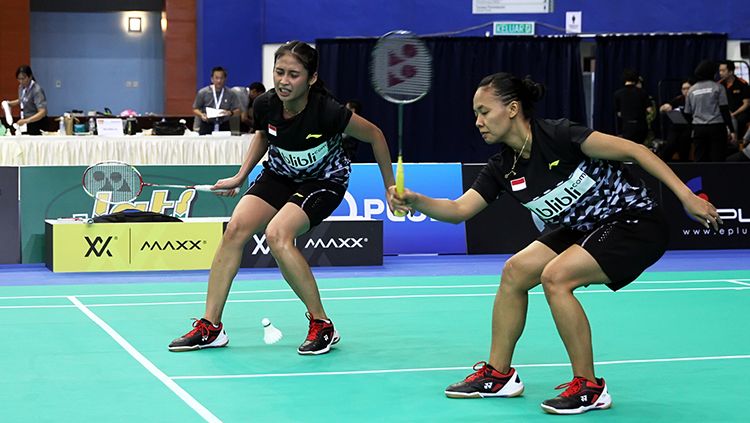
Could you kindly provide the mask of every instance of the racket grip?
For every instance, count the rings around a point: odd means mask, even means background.
[[[396,190],[399,196],[404,194],[404,187],[405,186],[404,179],[403,161],[401,155],[399,155],[397,163],[396,180]],[[398,210],[394,211],[394,215],[398,217],[405,217],[406,213]]]
[[[219,189],[215,190],[211,189],[214,185],[197,185],[193,187],[198,191],[211,192],[217,193],[215,192],[220,192],[224,193],[233,192],[235,194],[239,193],[240,189],[241,188],[237,187],[232,189]]]

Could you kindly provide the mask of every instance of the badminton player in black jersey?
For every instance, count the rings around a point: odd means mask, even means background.
[[[298,354],[325,354],[340,338],[323,306],[315,279],[308,264],[294,244],[294,239],[318,224],[335,210],[342,200],[347,189],[351,167],[341,143],[343,133],[371,145],[383,179],[384,191],[394,183],[390,154],[384,135],[378,127],[352,112],[334,99],[317,79],[318,56],[316,50],[303,42],[293,41],[280,46],[274,57],[274,88],[256,98],[252,104],[256,131],[243,164],[235,176],[217,181],[215,189],[230,189],[240,186],[257,163],[267,154],[261,174],[257,177],[234,210],[212,264],[209,277],[205,316],[194,322],[192,330],[169,345],[170,351],[186,351],[227,345],[228,338],[221,321],[223,311],[232,281],[238,270],[244,246],[253,234],[265,231],[266,240],[284,278],[305,305],[309,322],[309,334],[298,350]]]
[[[542,407],[548,413],[573,414],[610,407],[611,401],[604,379],[597,378],[594,372],[590,326],[583,309],[573,294],[575,289],[584,285],[602,283],[615,291],[625,286],[661,257],[667,246],[667,223],[653,197],[640,180],[632,177],[621,162],[634,162],[665,184],[681,201],[687,212],[705,226],[717,228],[721,221],[715,207],[692,193],[665,163],[643,146],[624,139],[597,132],[564,119],[550,120],[534,118],[532,104],[543,96],[543,87],[529,79],[523,80],[506,73],[498,73],[481,80],[473,100],[477,128],[487,144],[504,144],[499,153],[491,157],[469,190],[456,200],[436,199],[407,190],[399,199],[394,188],[388,188],[400,211],[417,210],[435,219],[451,222],[461,222],[473,217],[504,192],[511,196],[555,229],[544,234],[505,262],[493,309],[491,350],[488,361],[475,364],[476,372],[445,390],[446,395],[455,398],[480,397],[512,397],[522,394],[524,387],[511,361],[515,346],[524,328],[529,290],[541,283],[556,325],[572,364],[573,380],[557,388],[567,388],[557,397],[543,402]]]

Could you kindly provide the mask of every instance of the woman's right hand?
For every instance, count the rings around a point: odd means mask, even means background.
[[[408,213],[412,212],[414,203],[416,202],[418,195],[417,193],[405,188],[403,194],[399,195],[397,191],[396,185],[388,186],[388,201],[393,210],[397,210]]]
[[[233,197],[238,194],[239,190],[238,188],[242,185],[243,180],[237,176],[233,176],[233,177],[221,179],[216,182],[212,188],[214,190],[227,190],[225,191],[216,191],[215,194],[221,196],[226,196]]]

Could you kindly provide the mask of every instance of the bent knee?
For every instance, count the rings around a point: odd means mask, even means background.
[[[248,228],[242,225],[235,223],[230,220],[227,225],[223,235],[223,242],[227,243],[243,245],[247,242],[254,232],[253,228]]]
[[[566,270],[564,266],[548,265],[542,272],[540,278],[544,291],[547,295],[562,292],[571,292],[579,285],[578,281],[573,278],[571,273]]]
[[[266,229],[265,233],[266,237],[266,241],[272,252],[281,250],[293,246],[294,240],[294,235],[287,231],[271,226]]]
[[[539,284],[539,271],[534,267],[533,263],[528,262],[517,256],[513,256],[505,262],[502,272],[501,281],[501,288],[507,289],[527,291]]]

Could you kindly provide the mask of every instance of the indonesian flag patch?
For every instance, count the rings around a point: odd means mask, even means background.
[[[513,179],[510,181],[511,185],[512,191],[518,191],[526,189],[526,184],[525,177],[522,177],[517,179]]]
[[[272,125],[269,122],[268,127],[268,132],[270,135],[277,136],[277,132],[276,127]]]

